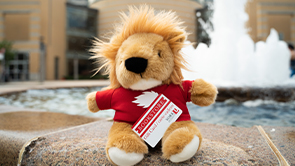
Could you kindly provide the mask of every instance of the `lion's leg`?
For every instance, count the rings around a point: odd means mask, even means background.
[[[106,148],[107,156],[109,160],[113,163],[117,165],[133,165],[141,161],[146,153],[148,153],[148,148],[144,141],[134,132],[132,131],[131,126],[131,125],[126,123],[120,122],[114,122],[109,132],[107,145]]]
[[[162,147],[163,157],[167,158],[173,162],[181,162],[189,159],[193,156],[194,156],[200,147],[202,139],[201,133],[193,121],[183,121],[179,122],[175,122],[169,126],[162,139]]]

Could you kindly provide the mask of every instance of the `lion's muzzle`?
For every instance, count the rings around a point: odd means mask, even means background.
[[[127,70],[133,72],[137,74],[143,73],[146,69],[147,68],[148,60],[144,58],[135,57],[131,57],[133,58],[130,58],[126,60],[125,61],[125,66]]]

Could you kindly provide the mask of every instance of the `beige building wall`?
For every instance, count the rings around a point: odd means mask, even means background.
[[[46,79],[51,80],[55,79],[55,63],[57,57],[58,61],[58,79],[63,78],[66,74],[67,65],[66,62],[66,0],[40,0],[41,4],[42,12],[42,34],[44,34],[44,42],[47,47],[46,58]]]
[[[56,57],[60,60],[58,65],[59,71],[59,79],[63,77],[66,73],[66,64],[65,59],[66,45],[65,41],[66,35],[65,33],[66,29],[66,0],[0,0],[0,41],[5,40],[13,41],[13,46],[17,51],[25,53],[29,55],[29,66],[30,80],[38,80],[40,71],[40,38],[43,37],[46,48],[46,62],[45,67],[46,75],[46,79],[51,80],[55,78],[54,72],[55,68],[54,62]]]
[[[249,20],[246,26],[250,28],[249,34],[255,42],[261,40],[266,40],[270,32],[270,29],[273,28],[277,30],[282,40],[295,44],[295,0],[249,0],[246,6],[246,11],[249,15]]]
[[[196,42],[197,38],[196,33],[197,29],[196,16],[196,10],[203,7],[195,1],[185,0],[151,0],[147,1],[137,0],[103,0],[92,3],[90,7],[99,10],[98,25],[98,36],[101,38],[110,32],[113,28],[114,24],[120,21],[119,14],[120,11],[127,12],[128,10],[128,5],[138,6],[142,4],[146,4],[151,6],[158,10],[167,10],[167,11],[171,10],[176,12],[179,17],[184,23],[187,28],[187,30],[190,34],[188,38],[191,42]]]

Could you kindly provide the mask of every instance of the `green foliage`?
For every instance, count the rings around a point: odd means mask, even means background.
[[[4,41],[0,41],[0,50],[3,48],[5,48],[5,60],[7,65],[9,61],[14,59],[14,57],[16,53],[16,52],[17,51],[13,50],[12,46],[13,48],[13,43],[9,41],[3,40]]]

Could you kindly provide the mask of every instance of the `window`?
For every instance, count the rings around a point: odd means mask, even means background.
[[[29,13],[13,14],[15,13],[9,14],[11,13],[6,13],[4,16],[4,36],[6,40],[15,41],[20,41],[29,40]]]
[[[6,73],[8,76],[10,81],[22,81],[29,80],[29,57],[27,53],[19,53],[15,56],[14,60],[11,60],[7,68],[6,69]]]
[[[56,56],[55,59],[55,64],[54,62],[55,66],[55,80],[58,80],[59,78],[59,57]]]
[[[71,30],[78,30],[87,32],[93,34],[91,35],[96,35],[97,29],[96,30],[97,15],[97,11],[95,10],[79,6],[78,6],[67,4],[67,28]]]

